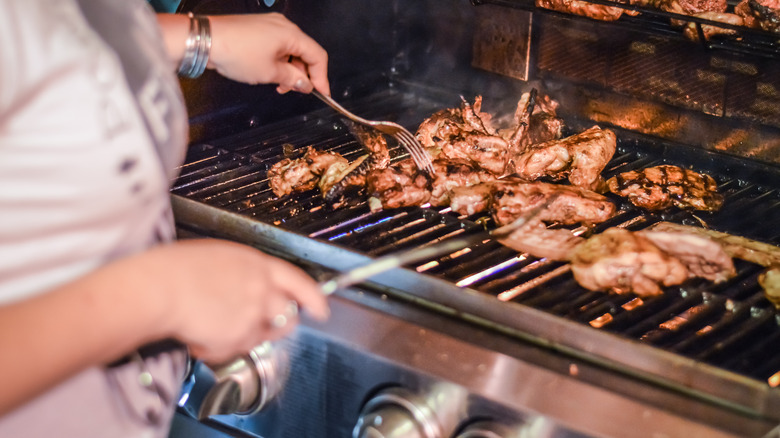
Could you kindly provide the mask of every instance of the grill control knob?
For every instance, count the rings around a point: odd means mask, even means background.
[[[402,388],[388,388],[375,396],[366,403],[353,430],[353,438],[441,438],[443,434],[435,414],[423,398],[412,393]]]
[[[519,425],[510,425],[492,421],[483,421],[472,423],[462,430],[455,438],[525,438],[529,437],[540,438],[549,438],[555,435],[555,425],[548,420],[542,417],[533,418]]]
[[[247,355],[239,357],[228,363],[214,370],[216,382],[206,395],[198,412],[198,418],[202,420],[213,415],[233,414],[248,415],[262,410],[282,389],[289,371],[289,361],[285,350],[279,346],[266,342],[251,350]]]
[[[470,425],[457,435],[456,438],[519,438],[520,434],[514,433],[507,425],[486,421],[475,423]]]

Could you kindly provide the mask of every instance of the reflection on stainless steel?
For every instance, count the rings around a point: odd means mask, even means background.
[[[426,391],[418,394],[401,387],[386,388],[375,395],[363,406],[352,434],[352,438],[381,438],[386,437],[425,438],[442,438],[450,436],[458,424],[466,418],[466,401],[467,391],[460,386],[439,382]]]
[[[282,390],[289,371],[289,360],[283,344],[273,344],[268,341],[251,350],[247,355],[239,357],[224,365],[218,367],[214,370],[215,380],[214,386],[209,390],[201,404],[198,414],[198,419],[204,419],[214,415],[236,414],[245,415],[261,411]]]

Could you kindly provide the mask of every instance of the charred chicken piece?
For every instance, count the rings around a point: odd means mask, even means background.
[[[383,208],[388,209],[422,205],[429,201],[431,196],[431,190],[429,176],[424,172],[418,172],[413,160],[404,160],[393,166],[382,169],[376,169],[369,172],[366,179],[368,192],[374,201],[369,201],[372,211]]]
[[[675,206],[679,208],[712,211],[719,209],[723,202],[723,196],[717,192],[717,185],[714,179],[708,175],[699,173],[673,165],[661,165],[643,169],[638,171],[634,170],[622,173],[607,180],[607,188],[613,193],[628,198],[630,202],[637,206],[651,210],[660,210]]]
[[[438,111],[421,123],[416,133],[416,137],[432,156],[447,160],[459,161],[467,161],[496,175],[505,175],[513,172],[513,166],[508,166],[511,158],[521,153],[534,143],[560,138],[563,122],[555,114],[558,103],[547,96],[537,96],[535,90],[523,94],[518,104],[511,126],[499,129],[492,115],[482,111],[482,98],[478,95],[472,105],[465,99],[458,108],[451,108]]]
[[[575,235],[571,230],[563,228],[548,228],[545,224],[540,221],[534,221],[513,232],[508,236],[499,240],[503,245],[521,252],[526,253],[538,258],[545,258],[549,260],[566,261],[570,259],[572,254],[576,247],[585,242],[584,238]]]
[[[734,13],[742,18],[744,27],[760,29],[761,25],[757,17],[754,13],[749,3],[749,0],[741,0],[738,4],[734,6]]]
[[[548,9],[560,12],[583,16],[602,21],[614,21],[620,18],[624,11],[622,8],[602,5],[579,0],[536,0],[535,3],[537,7]]]
[[[712,21],[738,26],[744,26],[745,22],[744,18],[738,14],[721,12],[703,12],[692,16]],[[701,33],[705,41],[708,41],[714,37],[719,35],[732,36],[738,35],[738,30],[710,24],[700,24],[701,28]],[[701,39],[698,29],[697,23],[693,22],[688,22],[684,27],[683,34],[689,39],[698,43]]]
[[[380,132],[350,121],[344,120],[350,131],[357,140],[369,153],[356,159],[345,168],[340,167],[323,175],[319,183],[324,199],[333,208],[338,208],[346,204],[352,199],[359,197],[365,192],[367,174],[372,170],[386,168],[390,165],[391,161],[387,140]]]
[[[505,183],[491,183],[494,187],[494,193],[492,197],[492,207],[494,219],[498,225],[505,225],[511,223],[518,217],[536,206],[541,204],[549,197],[557,193],[558,197],[538,216],[539,220],[549,223],[568,225],[580,224],[589,225],[600,223],[612,217],[615,212],[615,205],[604,196],[589,190],[578,187],[540,182],[531,182]]]
[[[496,177],[484,170],[478,168],[469,162],[463,161],[436,159],[433,163],[436,174],[431,183],[431,196],[430,201],[432,206],[445,206],[450,204],[452,191],[457,188],[465,188],[489,181],[494,181]]]
[[[756,21],[751,21],[753,26],[769,32],[780,33],[780,2],[776,0],[747,0],[747,8],[742,10],[748,13]]]
[[[316,150],[312,146],[308,146],[303,156],[296,159],[284,159],[274,164],[268,171],[269,184],[274,194],[279,197],[288,195],[295,191],[306,191],[316,187],[321,177],[332,167],[331,173],[348,168],[348,160],[337,153]]]
[[[534,114],[530,117],[528,130],[526,135],[521,141],[521,150],[525,151],[532,145],[562,138],[564,124],[563,120],[553,113],[543,112],[539,112]]]
[[[574,250],[571,259],[571,267],[575,280],[586,289],[597,291],[609,291],[620,294],[634,293],[643,298],[663,294],[662,286],[670,286],[680,284],[689,277],[688,269],[681,261],[663,251],[641,234],[618,228],[609,228],[602,233],[592,236]]]
[[[650,0],[641,2],[646,6],[654,7],[663,11],[683,15],[688,15],[692,16],[707,12],[725,13],[728,6],[727,0]],[[672,19],[671,22],[673,26],[684,26],[687,22],[680,20]]]
[[[440,158],[448,160],[461,161],[466,160],[496,175],[502,175],[505,169],[509,147],[509,143],[499,136],[468,132],[457,137],[450,139],[450,141],[442,145]]]
[[[554,140],[534,145],[526,152],[515,159],[515,171],[517,175],[526,180],[533,181],[545,176],[560,179],[567,177],[573,185],[592,190],[599,190],[603,184],[601,173],[606,165],[611,159],[616,149],[616,135],[611,130],[593,126],[587,130],[560,140]]]
[[[457,213],[470,216],[482,212],[487,212],[491,209],[495,192],[495,185],[487,183],[481,183],[476,185],[455,187],[451,189],[450,196],[450,208]]]
[[[692,234],[710,239],[718,244],[728,256],[741,259],[768,268],[757,280],[764,290],[765,297],[780,311],[780,247],[740,236],[709,229],[667,222],[659,222],[650,228],[654,231],[674,232]]]
[[[715,241],[719,244],[730,257],[737,258],[766,267],[780,266],[780,247],[740,236],[704,228],[667,222],[660,222],[652,225],[651,230],[656,231],[681,232],[703,236]]]
[[[374,129],[370,129],[364,125],[345,120],[349,130],[358,141],[366,150],[370,152],[367,165],[371,168],[375,168],[379,169],[388,167],[391,162],[391,158],[387,141],[384,135],[380,132]]]
[[[692,277],[700,277],[718,283],[725,281],[736,275],[736,270],[733,263],[733,259],[725,252],[723,247],[712,239],[699,235],[684,232],[666,231],[645,231],[638,232],[666,253],[681,261],[686,267]]]
[[[491,124],[492,115],[481,111],[482,97],[478,95],[472,105],[462,97],[462,104],[457,108],[449,108],[438,111],[426,119],[419,125],[415,135],[422,146],[426,148],[433,157],[438,156],[443,146],[457,139],[469,134],[483,135],[488,136],[495,135],[495,130]]]
[[[634,232],[618,228],[610,228],[602,233],[591,237],[583,244],[574,250],[572,256],[572,270],[576,279],[582,286],[592,290],[608,290],[618,293],[633,292],[641,296],[653,296],[662,293],[662,286],[671,286],[680,284],[689,278],[700,277],[718,283],[732,278],[736,273],[732,259],[717,242],[704,236],[680,231],[662,231],[646,230]]]

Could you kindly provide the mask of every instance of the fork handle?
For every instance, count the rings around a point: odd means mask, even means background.
[[[343,115],[348,118],[356,122],[367,125],[371,125],[370,121],[362,118],[354,114],[346,109],[333,99],[329,96],[324,95],[315,89],[310,93],[312,94]]]

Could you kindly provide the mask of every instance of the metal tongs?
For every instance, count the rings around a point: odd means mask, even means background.
[[[367,264],[339,274],[321,283],[321,289],[324,295],[329,295],[340,289],[359,283],[376,275],[401,266],[421,261],[435,258],[442,255],[451,253],[480,242],[488,238],[504,238],[533,220],[559,197],[560,193],[554,193],[543,202],[529,210],[509,224],[500,227],[486,233],[478,233],[468,236],[443,241],[429,246],[407,250],[382,256]]]

